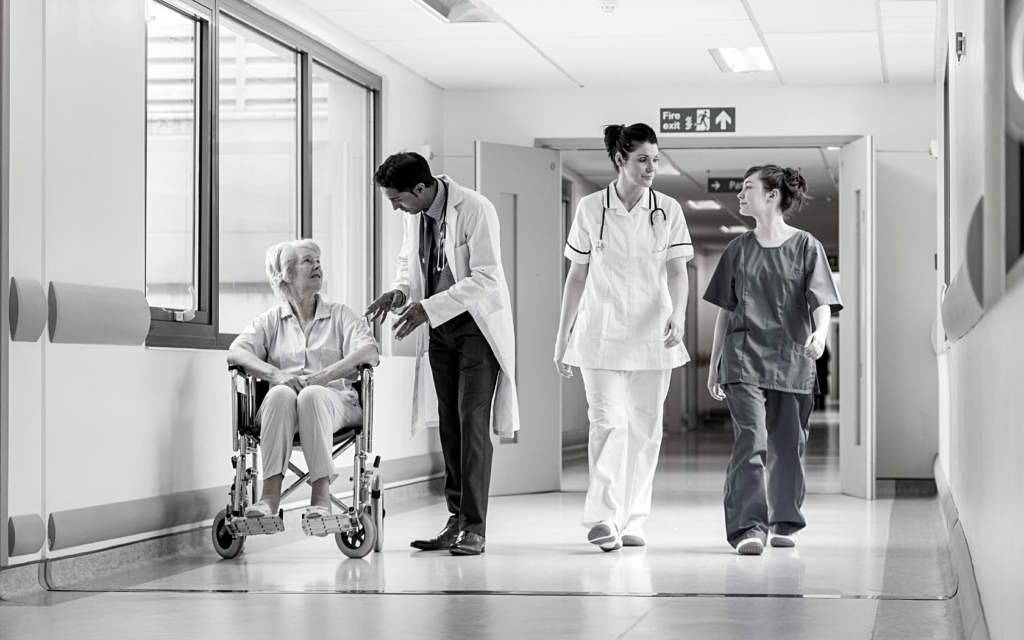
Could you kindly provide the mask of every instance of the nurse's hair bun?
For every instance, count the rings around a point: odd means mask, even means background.
[[[775,164],[750,167],[744,177],[746,178],[757,173],[766,191],[778,190],[780,195],[780,210],[786,218],[798,212],[810,199],[805,178],[794,168],[783,168]]]
[[[618,172],[620,167],[616,161],[616,154],[620,154],[624,160],[641,144],[646,143],[657,144],[657,135],[651,127],[643,123],[637,123],[629,126],[623,125],[609,125],[604,128],[604,140],[605,146],[614,168]]]

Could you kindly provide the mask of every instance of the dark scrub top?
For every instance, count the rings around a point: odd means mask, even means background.
[[[798,231],[778,247],[762,248],[751,230],[734,239],[725,250],[703,297],[706,301],[732,312],[724,340],[717,380],[719,384],[744,383],[767,389],[803,394],[813,393],[816,385],[815,362],[804,355],[804,345],[813,330],[812,311],[820,306],[829,305],[833,314],[843,308],[823,248],[813,236],[804,231]]]

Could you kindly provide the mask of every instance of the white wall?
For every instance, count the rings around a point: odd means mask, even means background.
[[[1005,205],[1003,51],[1004,4],[1002,0],[948,0],[948,42],[957,31],[966,34],[967,53],[962,62],[950,61],[951,109],[951,266],[954,274],[962,263],[968,222],[979,198],[984,197],[985,317],[947,352],[949,396],[943,398],[949,417],[948,457],[942,458],[950,487],[968,543],[990,635],[995,640],[1019,637],[1024,624],[1024,584],[1019,575],[1024,562],[1024,549],[1007,542],[1024,524],[1019,487],[1024,483],[1020,452],[1024,449],[1024,396],[1021,392],[1021,364],[1024,360],[1024,343],[1020,328],[1024,310],[1024,283],[1005,285],[1004,221]],[[942,256],[943,246],[937,242],[937,250]],[[941,137],[941,122],[936,130]]]
[[[937,450],[937,426],[935,364],[927,345],[933,314],[931,301],[919,302],[934,286],[935,176],[928,150],[936,132],[934,85],[881,85],[819,88],[783,86],[653,88],[649,90],[446,91],[444,95],[445,151],[452,156],[472,156],[474,140],[532,146],[537,138],[600,138],[604,124],[642,121],[656,125],[661,107],[714,105],[737,107],[736,136],[786,136],[873,135],[878,151],[878,238],[899,239],[899,255],[880,255],[878,299],[881,309],[877,322],[881,331],[894,326],[894,341],[878,354],[879,388],[901,388],[906,392],[879,396],[878,477],[918,478],[931,476],[931,462]],[[470,185],[473,175],[473,159],[455,157],[448,161],[448,172]],[[713,331],[714,315],[702,307],[698,325],[702,338]],[[921,382],[906,386],[905,374],[926,370]],[[701,409],[711,406],[709,397],[703,397]],[[548,335],[520,339],[552,340]],[[699,275],[701,297],[706,276]],[[702,339],[701,344],[710,352],[710,340]],[[704,259],[704,266],[713,270],[715,263]]]
[[[145,285],[145,24],[142,3],[137,0],[11,0],[11,275],[37,278],[45,285],[52,280],[141,290]],[[46,514],[50,512],[227,485],[231,477],[228,382],[224,352],[49,344],[45,335],[39,343],[12,343],[10,387],[10,514]],[[304,9],[281,2],[267,2],[270,7],[384,77],[384,154],[425,144],[442,148],[440,89],[336,29],[316,25]],[[412,360],[386,357],[377,373],[376,452],[391,460],[437,451],[436,434],[428,432],[409,440]],[[384,260],[388,283],[402,233],[399,215],[386,210]],[[39,556],[15,557],[17,564]]]

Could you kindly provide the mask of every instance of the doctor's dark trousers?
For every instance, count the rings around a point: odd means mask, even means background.
[[[740,383],[732,383],[725,386],[725,392],[734,427],[735,441],[725,483],[725,518],[728,542],[734,547],[746,538],[755,537],[766,543],[768,532],[789,536],[805,527],[806,522],[800,510],[805,496],[805,478],[801,460],[807,442],[809,417],[813,408],[814,395],[783,392]]]
[[[467,311],[430,330],[429,357],[438,402],[440,443],[445,464],[445,496],[450,515],[448,525],[458,529],[484,536],[493,449],[490,437],[492,402],[500,369],[498,361],[475,321]]]

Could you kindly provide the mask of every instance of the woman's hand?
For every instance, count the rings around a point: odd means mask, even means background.
[[[560,375],[566,378],[571,378],[573,374],[572,366],[563,364],[564,355],[567,349],[567,340],[563,339],[559,339],[556,343],[554,357],[553,359],[557,370]]]
[[[812,333],[805,342],[804,351],[804,355],[814,360],[819,359],[823,354],[825,346],[825,338],[816,333]]]
[[[282,371],[279,371],[273,375],[269,381],[275,386],[280,385],[286,386],[290,388],[296,393],[298,393],[308,385],[302,377],[286,373]]]
[[[709,373],[709,377],[707,385],[712,398],[718,401],[725,400],[725,394],[721,384],[717,384],[717,367],[712,367]]]
[[[681,316],[677,316],[673,313],[666,322],[664,333],[665,338],[664,345],[665,349],[673,348],[681,343],[684,333],[684,328],[685,318]]]

